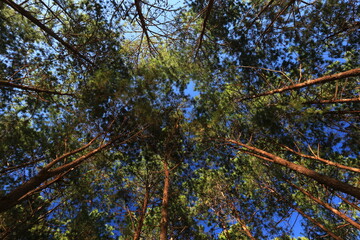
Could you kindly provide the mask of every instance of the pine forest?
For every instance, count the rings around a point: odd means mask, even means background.
[[[231,240],[332,240],[360,240],[360,0],[30,0],[0,0],[0,240],[95,240],[99,239],[136,240],[203,240],[208,239]]]

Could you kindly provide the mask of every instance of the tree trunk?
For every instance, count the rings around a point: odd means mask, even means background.
[[[134,236],[134,240],[138,240],[140,237],[141,232],[144,221],[146,214],[148,204],[150,195],[150,189],[147,185],[145,189],[147,189],[146,190],[143,203],[140,219],[139,219],[137,228]]]
[[[336,235],[323,225],[313,218],[308,215],[299,208],[288,201],[289,200],[284,199],[282,195],[281,195],[275,190],[269,187],[268,188],[272,194],[279,198],[279,200],[283,202],[295,210],[305,218],[307,219],[315,225],[320,228],[333,238],[337,240],[343,240],[342,238]]]
[[[346,78],[350,77],[359,76],[360,74],[360,68],[355,68],[357,69],[354,69],[343,72],[336,74],[324,76],[319,78],[310,80],[296,84],[281,88],[258,94],[253,95],[251,96],[247,96],[236,100],[237,102],[241,101],[255,98],[263,96],[271,95],[277,93],[281,93],[287,91],[298,89],[321,83],[324,83],[332,81]]]
[[[109,142],[104,144],[71,162],[58,167],[54,169],[49,169],[61,160],[80,152],[87,148],[95,141],[96,137],[87,144],[82,147],[75,150],[67,153],[56,159],[55,159],[47,165],[36,175],[27,181],[16,188],[6,195],[0,198],[0,213],[5,211],[9,209],[19,203],[25,199],[38,189],[41,190],[47,187],[49,183],[53,183],[53,181],[47,181],[53,178],[57,177],[78,166],[83,162],[93,156],[107,147],[119,138],[118,137]]]
[[[347,166],[325,159],[315,156],[306,155],[296,151],[284,145],[281,145],[282,147],[291,152],[296,154],[297,155],[305,158],[317,160],[325,163],[329,165],[344,169],[355,172],[360,173],[360,169],[358,168],[351,167]]]
[[[288,181],[287,181],[289,184],[300,191],[308,197],[314,201],[330,211],[339,217],[343,219],[355,227],[360,230],[360,224],[356,222],[352,219],[343,213],[338,210],[334,208],[330,205],[329,204],[324,202],[318,198],[317,198],[308,192],[292,183]]]
[[[27,11],[19,5],[14,2],[10,0],[1,0],[8,5],[16,11],[36,25],[42,30],[54,38],[59,42],[67,49],[71,52],[83,59],[92,65],[94,64],[86,57],[80,53],[80,52],[67,42],[62,39],[62,38],[49,28],[47,27],[37,19],[29,12]]]
[[[315,171],[294,163],[262,150],[255,147],[250,146],[234,140],[228,139],[226,141],[230,143],[238,145],[246,148],[258,154],[257,157],[267,161],[270,161],[280,165],[284,166],[297,172],[303,175],[313,179],[320,183],[325,185],[336,190],[343,192],[355,197],[355,198],[360,199],[360,188],[355,187],[348,184],[322,174],[318,173]]]
[[[168,212],[169,194],[170,180],[170,173],[167,160],[165,160],[163,161],[164,173],[164,177],[165,175],[164,182],[163,194],[162,205],[161,213],[160,230],[160,240],[167,240],[168,223],[169,219]]]

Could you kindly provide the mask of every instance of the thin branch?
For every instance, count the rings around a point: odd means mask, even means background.
[[[290,202],[290,201],[286,199],[275,190],[274,189],[270,187],[266,187],[272,194],[279,198],[279,200],[285,203],[290,207],[297,211],[299,213],[305,218],[324,231],[329,235],[335,239],[338,240],[343,240],[343,239],[336,235],[328,229],[322,224],[320,223],[316,220],[308,215],[298,207]]]
[[[0,170],[0,173],[1,175],[7,172],[11,171],[15,171],[17,169],[25,167],[36,163],[41,161],[45,159],[45,157],[41,157],[43,158],[39,158],[30,162],[26,162],[25,160],[25,163],[17,165],[17,166],[8,167]]]
[[[261,38],[266,34],[268,33],[270,29],[274,24],[277,19],[296,1],[297,0],[293,0],[291,1],[279,12],[278,13],[272,21],[261,35]]]
[[[152,43],[148,32],[147,25],[145,21],[145,18],[142,12],[141,5],[141,0],[135,0],[136,11],[137,11],[139,17],[140,23],[140,25],[147,40],[147,42],[151,51],[152,48]]]
[[[347,99],[336,99],[324,100],[312,101],[308,101],[304,103],[308,104],[324,104],[341,103],[345,103],[360,102],[360,98],[351,98]]]
[[[0,80],[0,87],[3,86],[7,88],[15,89],[19,89],[23,90],[36,92],[43,93],[58,95],[74,96],[74,94],[70,93],[66,93],[50,90],[34,87],[17,84],[7,81]]]
[[[91,145],[100,135],[99,135],[82,147],[71,152],[67,153],[51,162],[46,167],[39,171],[39,173],[4,196],[0,198],[0,213],[5,211],[18,204],[21,200],[25,200],[29,196],[34,193],[47,187],[78,166],[83,162],[109,146],[124,136],[122,135],[118,136],[109,141],[108,143],[101,145],[97,148],[85,154],[73,161],[67,164],[61,166],[54,169],[50,169],[54,164],[68,156],[72,155],[81,151],[85,149]],[[131,136],[120,143],[120,145],[130,140],[140,134],[144,129],[142,128]],[[47,182],[47,181],[53,177],[58,178]]]
[[[210,14],[211,11],[214,3],[214,0],[209,0],[209,2],[206,8],[206,11],[202,27],[202,30],[200,34],[198,42],[199,42],[195,55],[195,59],[197,57],[199,50],[201,47],[203,40],[203,38],[205,34],[207,24]]]

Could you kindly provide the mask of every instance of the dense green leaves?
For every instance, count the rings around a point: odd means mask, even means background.
[[[360,177],[359,172],[360,141],[359,120],[359,3],[353,0],[333,1],[187,1],[174,5],[166,1],[38,1],[15,2],[3,0],[0,5],[0,235],[4,239],[187,239],[358,239]]]

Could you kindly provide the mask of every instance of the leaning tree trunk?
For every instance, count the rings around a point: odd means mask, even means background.
[[[252,146],[247,145],[237,141],[229,139],[225,140],[229,143],[244,147],[250,151],[243,150],[247,153],[255,156],[261,159],[272,162],[284,166],[297,172],[318,182],[335,190],[337,190],[350,195],[360,200],[360,188],[351,185],[325,175],[319,173],[313,170],[307,168],[301,165],[293,163],[275,155],[265,151]]]

